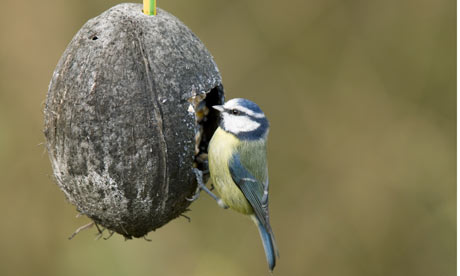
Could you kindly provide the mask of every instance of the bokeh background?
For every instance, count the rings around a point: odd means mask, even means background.
[[[162,0],[158,5],[177,16],[199,36],[214,56],[223,76],[227,98],[246,97],[259,103],[271,121],[269,148],[272,223],[281,255],[274,275],[455,275],[456,268],[456,2],[451,0],[358,1],[322,0],[233,0]],[[66,0],[20,1],[2,0],[0,59],[0,275],[268,275],[267,266],[257,231],[250,220],[236,213],[218,208],[210,198],[203,196],[191,206],[191,223],[182,217],[149,234],[150,242],[139,240],[124,241],[120,236],[95,241],[96,229],[83,232],[71,241],[66,238],[78,227],[89,222],[88,218],[75,218],[76,212],[52,180],[49,161],[44,146],[42,109],[49,81],[58,59],[73,36],[86,21],[120,2],[96,0],[70,1]]]

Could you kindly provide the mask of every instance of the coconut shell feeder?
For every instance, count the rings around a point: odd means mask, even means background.
[[[73,38],[58,63],[51,80],[44,110],[46,144],[56,182],[69,201],[76,206],[78,212],[87,216],[97,224],[128,238],[141,237],[165,224],[186,211],[197,186],[195,168],[203,171],[206,178],[207,162],[207,145],[218,124],[218,113],[210,107],[224,102],[224,94],[220,73],[211,55],[201,41],[179,20],[163,10],[144,6],[144,12],[141,4],[120,4],[89,20]]]

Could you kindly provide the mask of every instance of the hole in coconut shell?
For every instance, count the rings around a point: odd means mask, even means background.
[[[220,105],[224,103],[224,95],[223,86],[219,85],[207,93],[194,96],[194,97],[189,100],[194,109],[196,121],[195,150],[195,167],[204,172],[204,181],[207,181],[209,174],[208,166],[207,149],[212,136],[217,128],[219,123],[219,112],[211,107],[214,105]]]

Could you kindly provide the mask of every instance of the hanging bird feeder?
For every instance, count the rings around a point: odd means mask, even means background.
[[[120,4],[90,20],[79,30],[66,49],[55,69],[49,88],[44,112],[46,144],[57,184],[77,210],[99,224],[128,238],[141,237],[184,213],[191,202],[186,199],[192,196],[196,189],[195,167],[206,173],[207,145],[218,123],[218,114],[210,106],[223,103],[224,98],[221,77],[213,58],[201,41],[180,21],[170,14],[156,7],[152,1],[154,7],[137,4]]]

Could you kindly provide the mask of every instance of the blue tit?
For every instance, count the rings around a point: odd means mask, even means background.
[[[221,199],[214,197],[223,208],[227,207],[243,214],[250,216],[258,227],[270,271],[275,267],[278,254],[269,220],[268,199],[269,184],[266,151],[267,138],[269,130],[269,122],[257,104],[246,99],[238,98],[229,101],[222,105],[212,107],[220,112],[220,123],[209,144],[208,151],[209,170],[211,179],[215,188],[219,194]]]

